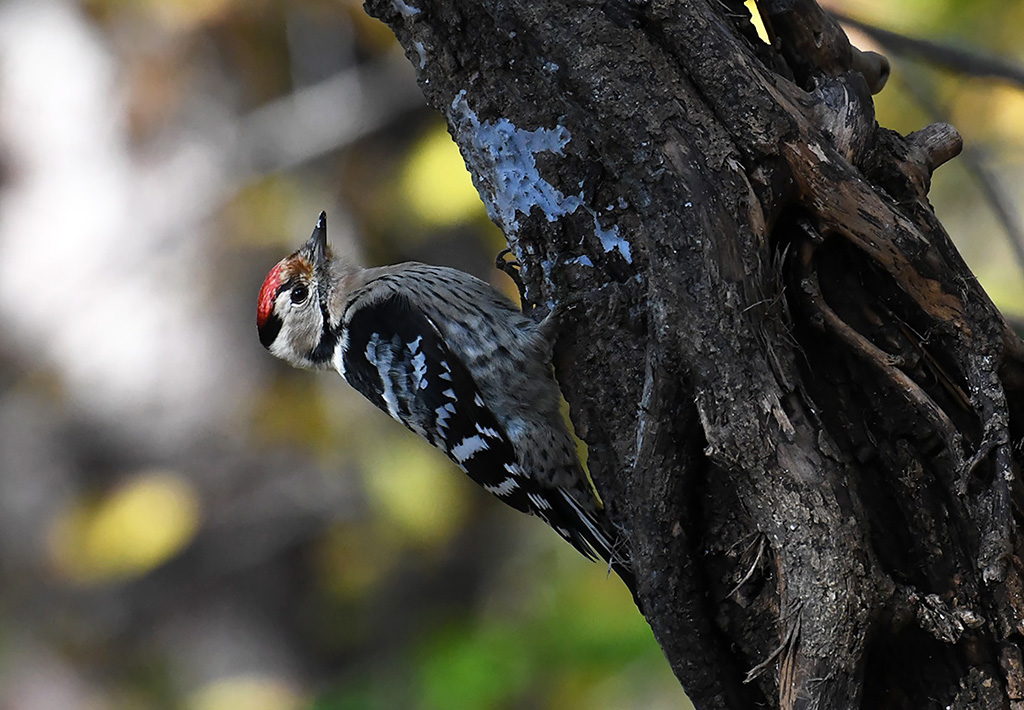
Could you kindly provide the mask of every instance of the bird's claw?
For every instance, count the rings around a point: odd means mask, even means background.
[[[512,248],[505,248],[498,253],[495,260],[495,267],[510,277],[513,281],[518,289],[521,301],[525,303],[526,297],[525,288],[520,275],[520,271],[521,265],[514,256],[511,260],[506,260],[506,256],[512,254]]]

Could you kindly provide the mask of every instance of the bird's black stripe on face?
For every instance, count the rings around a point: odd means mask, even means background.
[[[271,347],[282,327],[283,323],[282,319],[274,313],[271,313],[265,322],[258,329],[260,341],[263,346],[268,349]]]
[[[339,340],[338,332],[331,326],[328,308],[328,290],[324,288],[317,288],[318,299],[322,320],[322,329],[320,341],[310,355],[310,360],[315,363],[320,364],[327,362],[333,359]]]
[[[339,338],[337,333],[329,325],[324,313],[324,325],[319,342],[314,350],[310,353],[309,358],[313,363],[320,364],[327,362],[333,359]]]

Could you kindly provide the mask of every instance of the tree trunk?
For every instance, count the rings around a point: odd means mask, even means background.
[[[1021,428],[1024,349],[964,264],[926,201],[931,171],[961,149],[955,129],[937,124],[905,137],[876,126],[869,88],[884,84],[885,62],[851,48],[841,29],[810,0],[764,0],[759,4],[775,41],[763,44],[739,0],[491,0],[367,0],[368,12],[390,24],[415,67],[428,102],[445,114],[491,216],[509,238],[532,306],[557,310],[562,327],[555,365],[578,433],[589,446],[589,469],[612,518],[630,540],[643,611],[678,678],[698,708],[1024,708],[1021,635],[1024,606],[1017,528]]]

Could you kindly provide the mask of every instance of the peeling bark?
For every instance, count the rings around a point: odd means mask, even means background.
[[[1021,633],[1024,603],[1017,525],[1021,492],[1018,478],[1024,349],[960,258],[927,202],[931,172],[960,152],[955,129],[938,124],[904,137],[876,125],[871,95],[885,84],[887,61],[852,48],[839,27],[810,0],[764,0],[759,4],[774,44],[759,42],[742,3],[735,0],[611,0],[571,3],[530,0],[367,0],[367,10],[391,26],[416,69],[425,96],[447,118],[492,218],[503,229],[519,262],[530,306],[559,309],[562,327],[555,364],[579,435],[588,443],[590,471],[612,518],[630,540],[644,613],[680,681],[698,708],[1024,708]]]

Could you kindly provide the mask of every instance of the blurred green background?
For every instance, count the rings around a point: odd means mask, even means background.
[[[307,238],[320,209],[329,210],[332,243],[374,264],[414,259],[451,265],[479,274],[514,296],[513,284],[491,266],[503,239],[487,218],[441,119],[424,108],[410,67],[386,27],[367,17],[355,0],[277,2],[270,0],[8,0],[0,5],[0,591],[0,710],[218,710],[507,709],[616,710],[688,706],[652,637],[621,583],[575,553],[540,523],[506,509],[478,490],[445,459],[366,403],[335,376],[296,371],[261,350],[254,327],[256,293],[269,267]],[[880,123],[906,133],[936,119],[950,120],[962,131],[975,159],[1018,205],[1024,192],[1024,93],[995,81],[969,79],[894,56],[894,78],[877,101]],[[833,5],[858,18],[890,28],[1024,61],[1024,5],[986,0],[859,1]],[[1007,312],[1024,313],[1024,278],[1015,254],[963,159],[939,170],[933,197],[940,215],[990,293]]]

